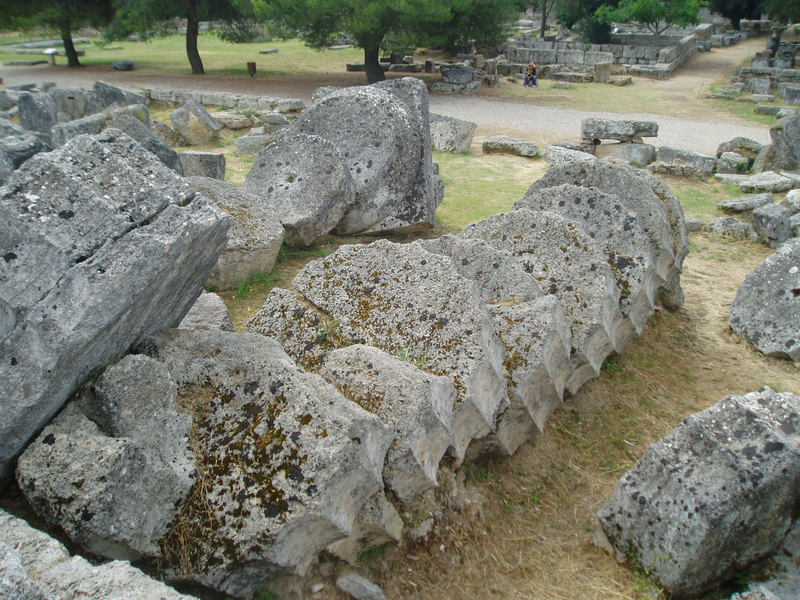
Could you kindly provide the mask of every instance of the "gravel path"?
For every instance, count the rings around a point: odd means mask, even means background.
[[[563,108],[538,106],[520,101],[477,96],[454,96],[431,94],[430,104],[433,112],[471,121],[477,123],[476,146],[486,137],[493,135],[508,135],[528,139],[543,145],[559,140],[579,140],[581,119],[592,117],[616,119],[624,118],[653,120],[659,123],[659,136],[649,142],[713,155],[720,143],[737,136],[749,137],[762,143],[770,142],[768,128],[754,123],[738,124],[690,120],[642,112],[634,114],[582,111]],[[363,83],[363,73],[322,74],[317,78],[279,80],[242,77],[238,75],[218,74],[199,76],[184,74],[165,75],[140,72],[114,72],[105,67],[83,67],[75,70],[60,66],[43,65],[31,67],[0,67],[0,76],[7,85],[29,82],[54,81],[60,87],[89,87],[98,79],[133,88],[150,85],[179,89],[218,90],[246,94],[301,98],[308,103],[314,89],[321,85],[357,85]],[[657,84],[674,93],[676,89],[684,87],[695,89],[699,84],[711,84],[726,67],[732,69],[750,48],[734,48],[697,56],[674,78]],[[720,116],[709,111],[709,121],[718,121]]]

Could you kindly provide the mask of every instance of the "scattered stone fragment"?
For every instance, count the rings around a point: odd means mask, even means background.
[[[376,548],[392,542],[400,542],[403,535],[403,520],[394,505],[387,499],[384,492],[379,492],[367,500],[358,515],[349,536],[328,546],[327,551],[352,565],[356,565],[364,557],[363,553],[371,548]]]
[[[501,136],[488,137],[482,144],[483,153],[504,153],[527,157],[536,157],[539,153],[538,145],[534,142]]]
[[[143,94],[124,89],[124,88],[102,81],[96,81],[92,88],[93,94],[98,101],[101,107],[105,108],[113,106],[144,105],[147,103]]]
[[[704,220],[697,218],[686,218],[687,230],[690,232],[695,232],[703,230],[707,226]]]
[[[350,171],[345,164],[340,153],[332,143],[320,136],[288,131],[271,137],[263,150],[259,152],[245,181],[244,189],[259,199],[264,206],[262,210],[270,213],[284,225],[288,243],[310,245],[321,236],[333,230],[356,201],[356,187]]]
[[[337,587],[357,600],[385,600],[385,595],[382,589],[365,578],[354,572],[347,572],[339,577],[336,582]]]
[[[290,126],[291,122],[282,114],[278,112],[269,112],[267,113],[259,113],[257,116],[259,121],[262,125],[264,133],[268,135],[275,133],[280,130]]]
[[[716,170],[717,162],[716,158],[712,156],[666,146],[660,146],[657,151],[656,161],[667,163],[684,163],[689,165],[704,175],[710,175]]]
[[[274,267],[284,236],[284,230],[271,207],[241,188],[218,180],[204,177],[191,177],[187,180],[197,191],[210,200],[221,210],[232,216],[233,224],[228,234],[227,245],[217,261],[207,283],[222,289],[231,289],[255,274],[270,272]]]
[[[719,235],[733,239],[737,239],[753,241],[758,241],[758,236],[751,225],[734,217],[720,217],[711,222],[709,226],[710,230]]]
[[[176,412],[176,387],[163,365],[145,357],[126,356],[123,360],[106,370],[96,383],[82,391],[77,403],[72,403],[46,427],[19,459],[17,477],[20,489],[39,515],[64,530],[70,538],[93,553],[107,558],[131,560],[160,554],[159,542],[176,516],[193,483],[195,471],[188,444],[191,418]]]
[[[218,121],[227,128],[233,130],[239,130],[252,127],[254,123],[251,117],[244,114],[232,111],[218,111],[210,114],[210,116]]]
[[[20,94],[18,103],[20,123],[23,128],[30,131],[38,132],[46,143],[50,143],[50,131],[57,122],[57,110],[54,102],[48,94],[24,92]]]
[[[677,597],[693,597],[733,576],[740,569],[777,549],[788,531],[800,487],[800,413],[800,396],[765,389],[741,396],[729,396],[707,410],[689,417],[673,432],[649,448],[640,462],[618,482],[615,496],[598,514],[603,531],[619,557],[647,567],[658,584]]]
[[[597,375],[604,360],[613,350],[620,293],[603,253],[576,222],[551,212],[521,209],[508,213],[499,214],[467,227],[460,236],[480,239],[498,248],[512,252],[527,270],[538,277],[544,293],[557,296],[571,324],[573,352],[572,358],[573,372],[566,386],[572,394],[590,378]]]
[[[791,190],[794,186],[794,180],[781,174],[771,171],[764,171],[743,180],[739,182],[739,187],[742,192],[747,193],[770,192],[781,192]]]
[[[800,117],[796,113],[780,118],[770,129],[770,135],[775,154],[774,163],[774,167],[781,169],[794,170],[800,167]]]
[[[192,151],[185,151],[178,155],[180,167],[184,176],[189,177],[202,177],[223,180],[225,179],[226,160],[224,154],[212,152]]]
[[[0,137],[0,155],[4,157],[11,166],[12,170],[20,166],[31,157],[38,153],[47,149],[42,142],[39,137],[31,134],[23,134],[21,135],[8,135],[4,137]]]
[[[772,248],[776,248],[785,241],[792,237],[792,233],[790,225],[790,213],[785,207],[775,204],[770,204],[756,209],[752,212],[752,226],[758,236]]]
[[[789,359],[796,362],[800,361],[800,335],[798,331],[800,312],[800,239],[792,239],[781,245],[776,252],[769,256],[753,271],[749,274],[739,289],[731,307],[730,327],[744,337],[758,350],[766,355]]]
[[[617,120],[594,118],[582,119],[581,128],[581,138],[587,140],[602,139],[641,143],[641,137],[658,137],[658,123],[651,121]]]
[[[721,156],[717,159],[717,164],[716,171],[724,173],[745,173],[748,171],[750,162],[747,157],[735,152],[723,152]]]
[[[731,214],[751,211],[765,205],[774,203],[775,198],[772,193],[767,192],[760,194],[746,196],[720,202],[717,206],[723,213]]]
[[[793,189],[788,192],[785,197],[781,200],[779,204],[788,210],[792,215],[800,213],[800,189]]]
[[[177,327],[183,329],[216,329],[224,331],[234,331],[234,329],[228,309],[221,297],[214,293],[210,293],[203,291],[189,311]]]
[[[388,454],[383,473],[384,481],[403,503],[409,503],[420,494],[436,485],[436,475],[440,461],[453,442],[453,413],[456,391],[448,378],[431,375],[419,369],[425,367],[426,356],[392,356],[375,347],[356,344],[330,352],[319,370],[321,376],[364,409],[374,414],[388,427],[394,431],[395,440]]]
[[[469,153],[473,138],[477,125],[471,122],[433,113],[430,116],[431,138],[433,149],[444,152],[461,153]]]
[[[716,154],[717,157],[721,157],[723,153],[730,152],[737,153],[746,157],[750,160],[754,160],[762,148],[762,144],[749,138],[741,137],[736,137],[729,141],[721,143],[718,147]]]
[[[575,162],[592,162],[596,160],[595,155],[581,151],[572,149],[557,145],[551,145],[546,147],[543,156],[545,161],[554,166],[561,166]]]
[[[170,148],[154,133],[150,129],[147,124],[125,112],[117,112],[112,115],[108,126],[122,131],[135,140],[155,155],[167,166],[175,170],[181,169],[178,156],[175,151]]]
[[[181,134],[191,145],[206,145],[216,143],[219,137],[219,132],[223,126],[220,122],[213,118],[200,103],[191,98],[181,107],[171,112],[172,127]]]
[[[166,366],[178,386],[179,402],[194,413],[193,442],[201,482],[165,540],[163,562],[175,573],[236,597],[248,597],[278,574],[304,574],[319,552],[351,531],[356,515],[370,497],[382,490],[381,470],[392,436],[377,418],[346,399],[318,376],[304,372],[289,358],[276,341],[263,336],[215,331],[167,330],[150,339],[141,347]]]

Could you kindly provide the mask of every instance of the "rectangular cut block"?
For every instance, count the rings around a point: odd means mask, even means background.
[[[628,142],[637,140],[635,138],[652,137],[658,136],[658,124],[653,121],[615,120],[590,118],[582,120],[582,139],[608,139]]]

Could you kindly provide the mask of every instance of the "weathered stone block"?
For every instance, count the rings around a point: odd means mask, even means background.
[[[681,597],[694,597],[777,548],[788,531],[800,487],[800,414],[800,397],[790,393],[778,393],[765,387],[761,392],[728,397],[706,411],[690,416],[668,436],[650,447],[639,463],[620,480],[614,498],[597,514],[603,530],[620,558],[631,557],[648,568],[656,581],[672,594]]]
[[[656,137],[658,134],[658,124],[655,122],[645,121],[615,120],[592,118],[582,119],[581,130],[581,135],[582,139],[608,139],[629,142],[634,141],[638,141],[643,137]]]
[[[190,99],[181,107],[171,112],[172,127],[187,139],[192,145],[206,145],[216,143],[219,137],[219,133],[223,126],[220,122],[213,118],[197,100]]]
[[[204,177],[221,180],[225,179],[226,160],[224,154],[220,153],[196,151],[185,151],[178,155],[181,171],[185,177]]]
[[[751,241],[755,241],[759,238],[750,224],[742,221],[734,217],[721,217],[711,222],[710,226],[710,230],[719,235],[733,239],[742,239]]]
[[[660,146],[657,151],[656,161],[667,163],[684,163],[691,166],[703,175],[710,175],[716,170],[717,162],[715,157],[703,154],[666,146]]]
[[[536,157],[539,153],[539,149],[537,144],[533,142],[502,136],[495,136],[487,138],[484,142],[482,146],[484,153],[492,153],[494,152],[511,154],[528,157]]]
[[[469,152],[477,125],[474,123],[432,113],[430,114],[431,131],[431,137],[433,148],[440,151],[445,152],[465,153]]]
[[[234,329],[228,309],[223,300],[218,294],[203,291],[177,327],[181,329],[216,329],[224,331],[234,331]]]
[[[752,224],[754,229],[759,237],[772,248],[776,248],[793,236],[789,221],[791,214],[785,207],[775,204],[768,204],[768,205],[757,208],[752,212]]]
[[[720,202],[717,206],[721,211],[730,214],[751,211],[765,205],[774,203],[775,197],[770,193],[763,193],[754,195],[737,198]]]

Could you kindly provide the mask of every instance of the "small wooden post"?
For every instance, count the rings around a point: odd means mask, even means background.
[[[251,78],[255,76],[256,72],[256,63],[254,62],[247,62],[247,68],[248,72],[251,77]]]

